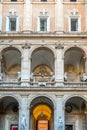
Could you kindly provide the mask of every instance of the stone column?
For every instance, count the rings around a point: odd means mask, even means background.
[[[28,100],[27,100],[27,96],[23,96],[21,100],[21,107],[19,108],[19,130],[29,130],[29,118],[30,116],[29,116]],[[25,126],[23,127],[23,125]],[[22,129],[23,128],[23,129]],[[25,129],[24,128],[25,128]]]
[[[31,31],[32,29],[32,7],[31,0],[25,0],[24,7],[24,14],[23,21],[24,19],[23,26],[23,31],[26,33]]]
[[[56,107],[54,111],[54,130],[64,130],[65,126],[64,119],[64,111],[63,107],[62,96],[60,96],[56,95]]]
[[[64,80],[64,60],[62,56],[62,54],[63,46],[61,44],[57,44],[59,45],[56,45],[55,49],[56,47],[56,53],[55,66],[55,79],[56,83],[61,82],[65,81]]]
[[[29,54],[30,50],[29,52],[30,46],[31,45],[25,44],[26,45],[22,46],[23,50],[22,57],[22,61],[21,65],[22,63],[21,68],[21,80],[22,84],[26,86],[28,83],[30,79],[30,66],[31,62],[30,57],[30,52]]]
[[[64,26],[63,24],[64,22],[63,13],[63,5],[62,0],[56,0],[55,9],[55,31],[58,33],[63,33],[64,29],[63,25]]]

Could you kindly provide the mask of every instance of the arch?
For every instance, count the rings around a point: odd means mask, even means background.
[[[5,50],[5,53],[8,49],[9,50],[13,49],[18,51],[18,53],[19,51],[21,55],[22,54],[20,50],[18,50],[20,49],[14,46],[7,46],[9,47],[4,47],[1,49],[1,53],[3,53]]]
[[[29,100],[28,106],[30,109],[30,106],[32,102],[33,101],[37,98],[43,97],[48,99],[52,102],[53,106],[53,109],[55,109],[56,105],[56,103],[54,99],[47,95],[37,95],[39,96],[36,95],[32,96]]]
[[[87,98],[82,95],[69,95],[64,99],[63,104],[63,108],[65,106],[66,102],[70,99],[74,97],[77,97],[82,99],[86,101],[87,101]]]
[[[54,104],[53,103],[48,97],[43,96],[39,96],[37,97],[31,101],[30,107],[35,107],[37,104],[46,104],[52,108],[54,108]],[[33,103],[33,106],[32,105]]]
[[[40,126],[40,121],[41,123],[41,127],[42,125],[44,129],[45,128],[49,129],[50,127],[50,130],[54,129],[53,128],[54,122],[54,102],[53,104],[52,100],[50,100],[47,96],[39,95],[41,96],[37,96],[35,99],[34,97],[30,103],[30,114],[31,118],[30,125],[33,130],[36,130],[38,128],[39,130]],[[46,125],[45,127],[44,123],[45,121]]]
[[[82,50],[82,51],[86,57],[86,54],[87,56],[86,49],[81,46],[82,47],[76,46],[69,46],[71,47],[66,47],[63,51],[63,57],[64,59],[65,53],[73,48],[78,48],[76,49]]]
[[[53,48],[52,47],[44,46],[37,46],[33,48],[30,55],[32,56],[33,53],[41,48],[43,48],[50,51],[53,55],[55,58],[55,52]]]
[[[18,50],[21,54],[22,56],[22,50],[20,46],[10,45],[5,45],[1,47],[0,50],[0,54],[4,49],[9,48],[14,48]]]
[[[44,73],[45,77],[44,75],[44,80],[47,81],[49,81],[51,76],[51,72],[54,72],[55,65],[54,64],[54,54],[52,50],[51,50],[47,47],[41,46],[43,47],[39,47],[34,50],[33,51],[31,55],[31,60],[32,58],[31,63],[31,72],[33,72],[35,77],[35,80],[38,81],[39,77],[41,81],[42,80],[41,77],[42,79],[41,75],[42,71],[40,71],[40,68],[45,68],[46,72],[45,70],[46,73]]]
[[[1,100],[6,97],[10,97],[15,99],[18,103],[19,105],[19,109],[21,105],[21,100],[16,96],[15,95],[11,95],[7,94],[8,95],[0,95],[0,100]]]

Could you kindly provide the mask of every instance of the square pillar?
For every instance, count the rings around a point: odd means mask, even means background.
[[[56,84],[61,83],[63,83],[64,79],[64,60],[62,56],[63,54],[62,55],[63,47],[62,45],[57,45],[56,48],[56,53],[55,66],[55,80]]]
[[[56,96],[56,107],[54,113],[54,130],[64,130],[65,128],[64,115],[64,111],[63,107],[62,96]]]
[[[29,54],[30,50],[29,52],[30,46],[26,44],[27,45],[25,45],[21,48],[23,48],[22,58],[22,62],[21,65],[22,63],[21,70],[21,81],[22,85],[27,86],[25,85],[29,85],[30,77],[30,63],[31,65],[30,52]]]
[[[30,33],[32,29],[32,4],[30,0],[25,0],[24,7],[24,15],[23,28],[23,32],[26,33]]]
[[[21,101],[22,100],[21,108],[20,106],[19,113],[19,130],[29,130],[29,110],[27,104],[28,104],[27,101],[27,96],[23,97],[22,97]]]
[[[63,26],[64,22],[63,11],[63,5],[62,0],[57,0],[55,6],[55,29],[56,33],[63,33],[64,29],[64,24]]]

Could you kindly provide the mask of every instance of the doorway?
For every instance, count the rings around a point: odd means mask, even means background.
[[[38,120],[37,130],[48,130],[48,120]]]
[[[73,125],[65,125],[65,130],[73,130]]]

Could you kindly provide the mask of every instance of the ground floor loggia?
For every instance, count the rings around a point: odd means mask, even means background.
[[[13,95],[7,94],[2,94],[5,96],[1,96],[0,99],[0,130],[87,130],[87,102],[86,95],[72,95],[74,94],[69,95],[65,95],[45,94],[44,96],[43,92],[41,95],[40,93],[36,94],[32,94],[26,95],[26,93],[18,94],[14,93]]]

